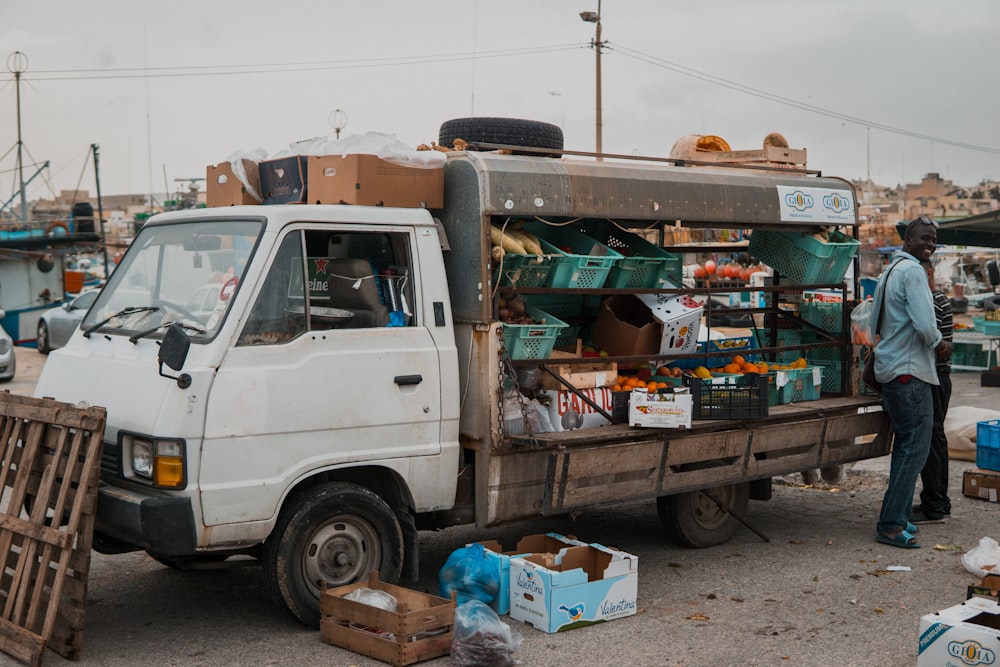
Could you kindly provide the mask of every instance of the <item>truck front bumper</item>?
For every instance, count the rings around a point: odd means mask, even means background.
[[[195,554],[197,540],[195,522],[189,498],[155,496],[103,483],[99,486],[95,531],[117,541],[164,556],[177,556]]]

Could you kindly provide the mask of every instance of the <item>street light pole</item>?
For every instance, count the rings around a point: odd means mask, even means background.
[[[595,92],[595,151],[598,155],[597,161],[604,160],[601,156],[603,152],[602,131],[603,126],[602,111],[602,76],[601,55],[604,44],[601,38],[601,0],[598,0],[598,7],[597,12],[586,11],[580,13],[581,20],[595,24],[595,36],[591,46],[595,49],[596,63]]]

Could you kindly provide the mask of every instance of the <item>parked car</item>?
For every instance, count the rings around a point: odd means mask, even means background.
[[[37,348],[40,353],[46,354],[55,349],[65,346],[94,301],[100,290],[90,290],[81,294],[60,307],[46,310],[39,319],[37,331]]]
[[[0,382],[7,382],[14,378],[16,370],[16,359],[13,340],[9,334],[0,326]],[[1,309],[0,313],[4,313]]]

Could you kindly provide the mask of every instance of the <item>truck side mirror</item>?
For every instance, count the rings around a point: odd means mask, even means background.
[[[159,370],[160,376],[177,380],[178,385],[181,389],[185,389],[191,385],[191,375],[184,373],[177,377],[166,375],[163,371],[164,364],[176,372],[182,369],[190,348],[190,341],[182,326],[175,322],[169,326],[160,345],[158,354]]]

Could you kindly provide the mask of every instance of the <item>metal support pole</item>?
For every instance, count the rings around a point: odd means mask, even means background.
[[[107,242],[105,228],[105,222],[103,214],[101,191],[99,175],[99,147],[96,143],[91,145],[93,155],[98,209],[98,215],[100,222],[102,248],[103,252],[104,271],[105,281],[109,276]]]

